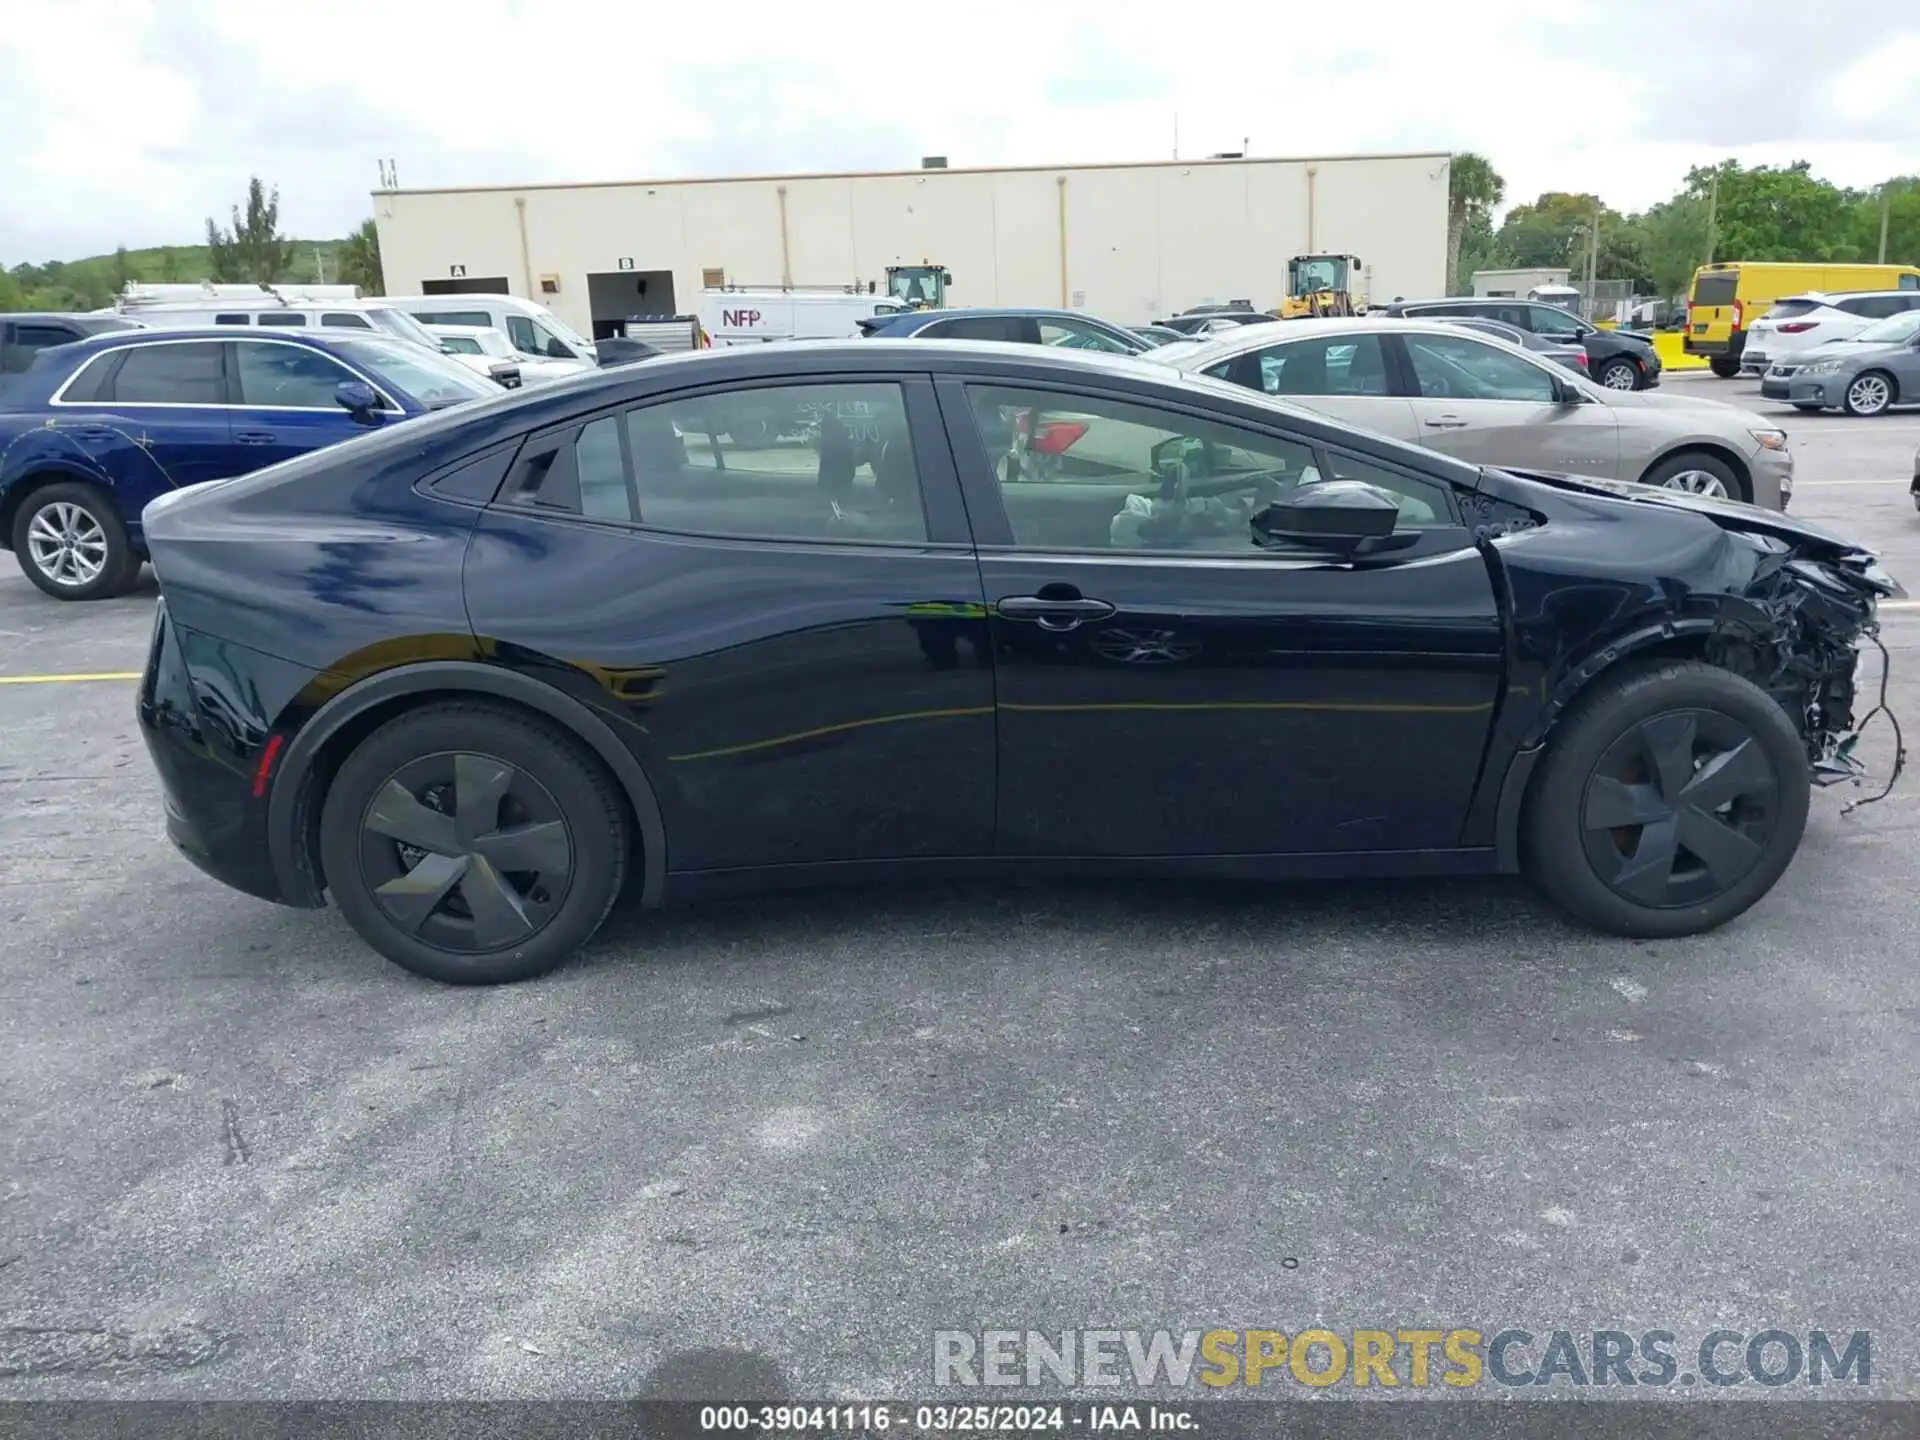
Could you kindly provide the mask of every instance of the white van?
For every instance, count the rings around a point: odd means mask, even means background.
[[[811,291],[771,288],[763,289],[709,289],[703,292],[698,316],[714,347],[744,345],[803,339],[850,339],[860,337],[859,321],[879,315],[904,313],[912,307],[888,295],[835,289]]]
[[[579,334],[547,308],[517,296],[488,293],[471,293],[430,296],[386,296],[380,302],[405,311],[423,324],[492,328],[506,334],[515,351],[540,359],[577,360],[596,365],[597,356],[593,342]]]
[[[406,311],[377,301],[343,300],[326,303],[287,303],[274,300],[263,304],[244,303],[168,302],[143,305],[126,316],[152,328],[196,328],[208,326],[252,326],[260,328],[287,328],[374,331],[440,351],[442,344]]]

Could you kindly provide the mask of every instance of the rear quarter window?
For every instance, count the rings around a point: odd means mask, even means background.
[[[1790,299],[1776,302],[1765,314],[1764,318],[1771,320],[1780,320],[1789,319],[1809,313],[1819,307],[1820,302],[1804,299]]]

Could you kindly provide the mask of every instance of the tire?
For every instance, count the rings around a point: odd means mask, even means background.
[[[1607,389],[1629,391],[1640,387],[1640,370],[1630,359],[1615,358],[1602,363],[1594,377],[1595,381]]]
[[[417,975],[452,984],[501,984],[528,979],[556,969],[593,935],[617,899],[626,875],[632,837],[627,812],[616,783],[580,744],[542,720],[485,702],[447,701],[406,713],[376,730],[347,755],[328,790],[321,813],[319,848],[328,888],[353,929],[379,954]],[[476,818],[462,826],[458,812],[463,801],[473,806]]]
[[[1709,496],[1722,496],[1737,500],[1751,500],[1750,492],[1731,466],[1717,457],[1696,451],[1683,451],[1667,457],[1650,467],[1641,478],[1640,483]]]
[[[1804,832],[1811,790],[1805,745],[1783,708],[1750,681],[1705,663],[1688,661],[1634,667],[1615,677],[1602,676],[1556,729],[1530,792],[1522,826],[1522,865],[1535,884],[1568,912],[1598,929],[1635,938],[1667,938],[1709,930],[1744,912],[1770,890],[1790,864]],[[1669,756],[1671,781],[1663,784],[1656,754]],[[1714,851],[1720,874],[1688,842]],[[1587,828],[1588,820],[1610,821],[1617,813],[1622,823]],[[1725,793],[1729,805],[1707,809]],[[1663,835],[1661,817],[1675,826]]]
[[[1740,364],[1737,358],[1715,356],[1710,359],[1709,366],[1712,374],[1718,378],[1727,379],[1738,377],[1740,371]]]
[[[1847,414],[1858,417],[1869,417],[1884,414],[1897,400],[1897,386],[1892,376],[1881,370],[1867,370],[1849,382],[1843,400],[1843,407]]]
[[[15,516],[10,541],[23,573],[42,591],[61,600],[83,601],[109,598],[124,592],[137,579],[142,561],[132,548],[115,505],[102,489],[83,482],[61,482],[38,489],[28,496]]]

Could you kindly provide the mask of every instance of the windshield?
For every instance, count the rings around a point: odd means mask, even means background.
[[[441,342],[410,314],[390,307],[373,307],[365,312],[376,327],[397,338],[415,343],[435,352],[440,350]]]
[[[555,334],[576,350],[585,352],[590,355],[593,350],[594,342],[583,336],[552,312],[542,309],[539,313],[539,320]]]
[[[1859,332],[1853,339],[1855,343],[1868,344],[1907,344],[1920,337],[1920,310],[1911,310],[1901,314],[1878,321]]]
[[[1294,261],[1292,268],[1292,295],[1299,297],[1312,293],[1343,289],[1345,283],[1344,262],[1337,258],[1328,257]]]
[[[437,409],[471,399],[499,396],[504,393],[497,384],[438,351],[386,340],[358,339],[339,341],[342,352],[383,381],[401,390],[429,409]]]

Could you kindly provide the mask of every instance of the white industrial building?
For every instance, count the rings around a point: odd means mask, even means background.
[[[709,285],[884,285],[887,265],[933,263],[952,272],[948,304],[1077,307],[1121,323],[1138,323],[1200,303],[1247,299],[1266,309],[1285,293],[1288,257],[1313,251],[1358,255],[1364,297],[1378,301],[1444,294],[1449,159],[1445,152],[1311,158],[1223,158],[1059,167],[947,168],[939,160],[905,171],[374,192],[386,289],[391,293],[509,292],[538,300],[584,331],[603,336],[629,315],[689,312]]]

